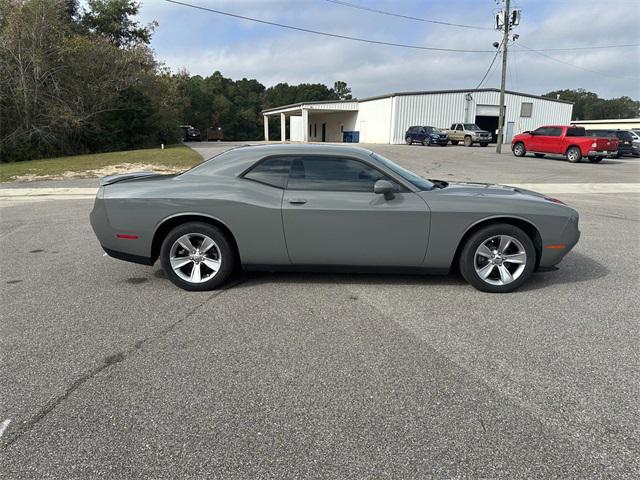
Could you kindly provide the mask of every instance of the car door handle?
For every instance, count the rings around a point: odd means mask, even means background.
[[[305,199],[290,199],[289,202],[290,204],[297,205],[302,205],[307,203],[307,200]]]

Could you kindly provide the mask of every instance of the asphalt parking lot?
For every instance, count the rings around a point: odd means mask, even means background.
[[[241,274],[226,290],[204,293],[181,292],[164,278],[159,266],[145,267],[104,257],[87,219],[93,201],[85,197],[24,202],[0,201],[0,478],[640,478],[640,192],[640,159],[608,160],[593,164],[495,154],[492,148],[382,146],[369,147],[429,178],[535,185],[579,210],[582,239],[555,272],[537,273],[520,291],[502,296],[478,292],[454,274],[447,277],[327,274]],[[62,187],[92,188],[96,179],[28,184],[34,188]],[[194,147],[206,157],[230,146],[205,142]],[[0,185],[3,191],[26,185]]]

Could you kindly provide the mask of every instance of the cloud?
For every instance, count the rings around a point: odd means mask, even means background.
[[[361,97],[399,91],[476,87],[492,59],[492,53],[460,54],[410,50],[341,40],[271,27],[197,11],[163,2],[151,2],[142,6],[145,21],[156,18],[161,22],[152,44],[160,58],[174,69],[185,67],[193,74],[208,75],[217,70],[233,78],[256,78],[267,86],[278,83],[320,82],[332,85],[335,80],[344,80],[352,86],[354,94]],[[558,0],[554,2],[523,2],[523,21],[516,31],[520,36],[510,53],[508,88],[537,94],[560,88],[586,88],[606,97],[625,95],[640,98],[640,49],[634,48],[544,53],[557,61],[527,51],[517,43],[533,48],[554,48],[640,42],[637,26],[640,21],[640,10],[637,5],[624,2],[583,2],[579,4]],[[382,40],[450,48],[473,49],[492,49],[491,43],[499,39],[499,32],[439,26],[360,11],[317,0],[296,2],[257,0],[211,2],[191,1],[218,9],[307,28]],[[415,1],[366,3],[377,8],[461,23],[480,23],[491,26],[493,3],[461,1],[452,9],[449,2],[436,2],[425,9],[424,3]],[[497,65],[485,86],[498,87],[499,71]]]

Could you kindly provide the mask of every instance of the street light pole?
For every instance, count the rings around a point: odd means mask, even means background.
[[[499,101],[499,116],[498,135],[496,151],[497,153],[501,153],[504,136],[505,110],[505,95],[506,81],[507,59],[508,46],[510,27],[510,0],[506,0],[505,7],[503,14],[503,27],[504,31],[503,40],[502,65],[500,94]]]

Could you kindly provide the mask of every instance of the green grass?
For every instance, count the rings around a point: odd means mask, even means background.
[[[81,173],[90,170],[126,163],[135,163],[148,164],[173,168],[187,169],[203,160],[196,152],[189,148],[181,145],[167,147],[163,150],[158,148],[84,155],[71,156],[37,160],[0,164],[0,182],[12,181],[17,176],[32,175],[47,177],[60,175],[66,172],[77,172]]]

